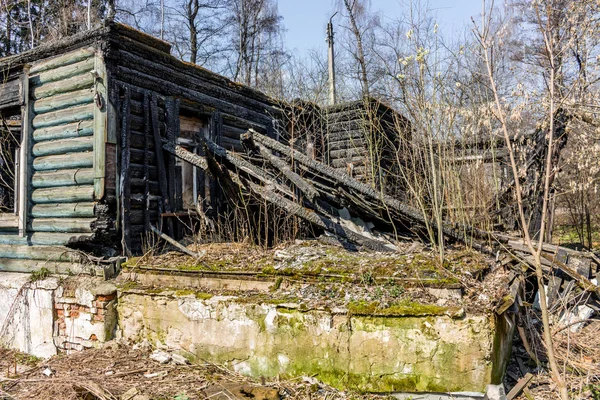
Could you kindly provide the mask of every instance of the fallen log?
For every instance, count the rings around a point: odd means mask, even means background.
[[[161,238],[178,249],[179,251],[189,255],[197,259],[201,258],[205,254],[201,253],[197,253],[192,251],[186,247],[182,245],[175,240],[169,236],[163,233],[151,224],[149,228]]]

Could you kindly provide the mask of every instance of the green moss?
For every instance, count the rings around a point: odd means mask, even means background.
[[[423,304],[408,300],[404,300],[400,302],[387,307],[381,308],[378,302],[355,301],[348,304],[348,311],[351,315],[374,316],[431,316],[448,314],[449,308],[430,304]]]
[[[207,300],[213,297],[214,295],[209,293],[188,289],[179,289],[181,290],[176,290],[174,293],[175,296],[193,296],[197,299],[202,300]]]
[[[117,285],[118,289],[124,292],[137,288],[139,285],[137,281],[129,280]]]

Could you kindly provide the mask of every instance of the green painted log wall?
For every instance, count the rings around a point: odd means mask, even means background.
[[[47,234],[65,233],[70,234],[90,234],[95,218],[95,207],[103,189],[99,191],[95,189],[95,183],[104,181],[97,171],[103,171],[103,165],[98,165],[103,159],[104,146],[100,145],[106,132],[94,132],[104,129],[105,123],[97,120],[105,118],[104,107],[104,67],[100,56],[94,48],[83,48],[59,56],[34,63],[30,68],[29,83],[31,135],[32,145],[29,158],[30,206],[27,224],[28,232]]]

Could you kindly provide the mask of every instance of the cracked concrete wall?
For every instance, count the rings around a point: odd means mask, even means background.
[[[326,383],[341,388],[347,387],[368,391],[428,391],[484,391],[487,384],[491,383],[495,360],[501,360],[495,353],[496,319],[494,315],[469,316],[459,319],[443,316],[409,317],[384,317],[350,316],[342,310],[300,310],[296,305],[252,304],[230,297],[216,296],[209,299],[199,299],[193,295],[177,295],[176,292],[153,294],[132,290],[120,294],[118,308],[120,332],[123,338],[135,341],[150,340],[154,345],[178,349],[183,353],[197,358],[225,364],[244,374],[256,377],[286,377],[314,375]]]

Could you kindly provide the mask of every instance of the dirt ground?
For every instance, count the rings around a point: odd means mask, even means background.
[[[180,400],[210,399],[215,400],[247,399],[262,400],[297,399],[323,399],[332,400],[355,399],[367,399],[376,397],[338,391],[319,383],[313,378],[307,377],[289,381],[269,380],[257,381],[241,376],[214,364],[180,365],[170,362],[162,364],[150,358],[150,349],[138,349],[112,341],[103,348],[56,356],[46,361],[33,358],[14,351],[0,348],[0,399],[5,400],[51,399],[56,400]]]

